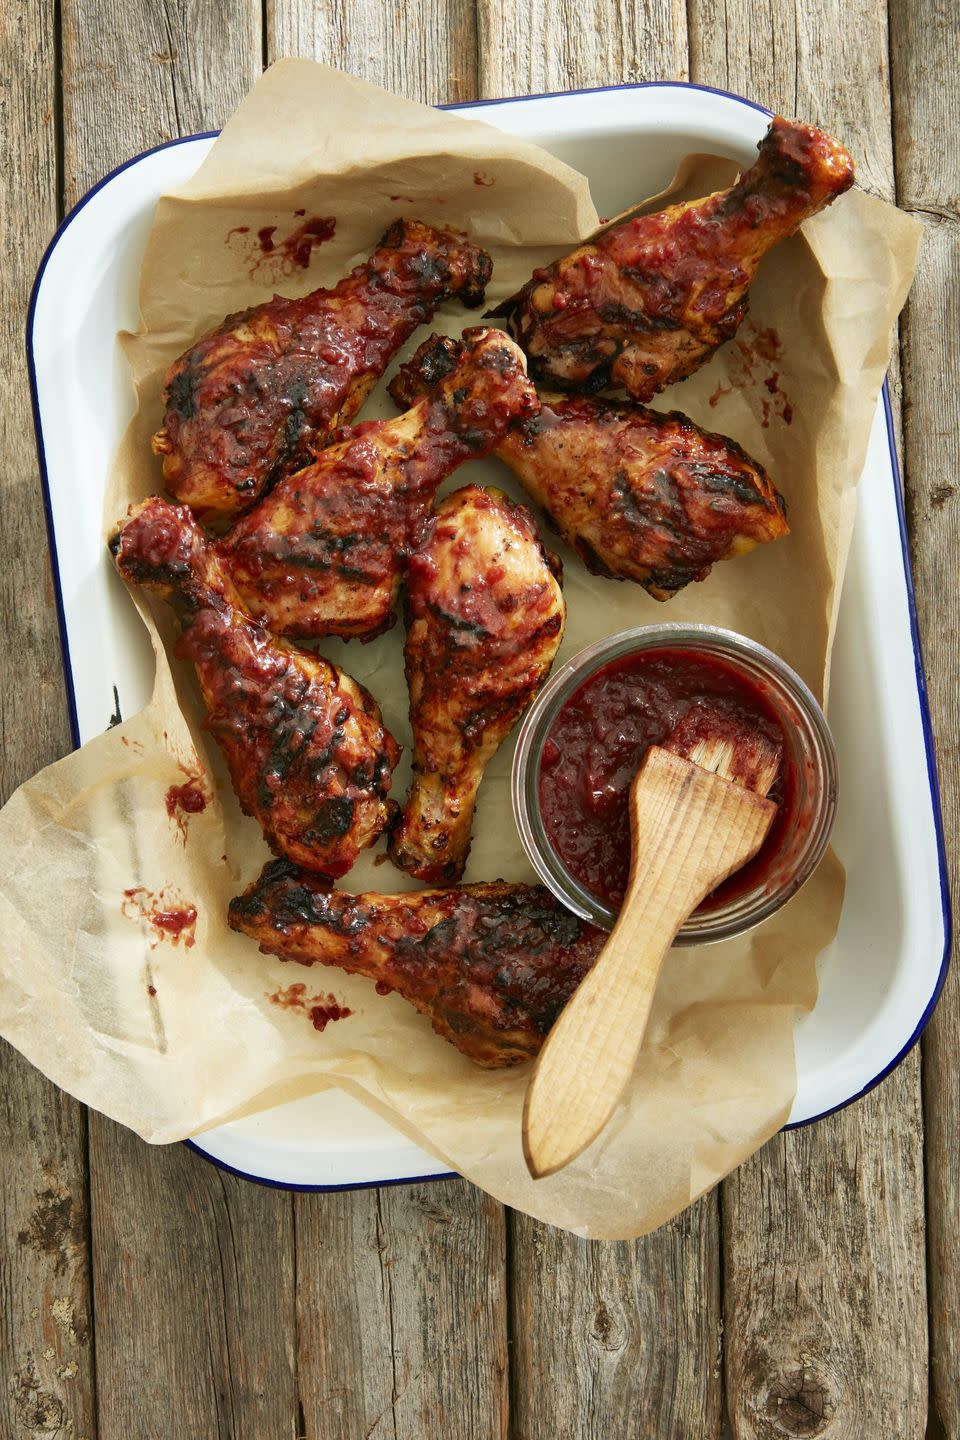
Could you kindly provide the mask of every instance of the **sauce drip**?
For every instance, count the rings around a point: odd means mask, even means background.
[[[195,945],[195,930],[198,914],[195,906],[182,900],[177,894],[166,887],[155,893],[145,887],[139,886],[124,889],[120,912],[128,919],[144,919],[149,923],[151,949],[163,940],[168,940],[175,946],[182,940],[186,949]]]
[[[312,216],[303,220],[287,237],[276,239],[277,225],[262,226],[257,232],[257,245],[261,258],[278,259],[283,273],[290,274],[297,268],[308,269],[314,249],[332,238],[337,230],[335,217]],[[304,210],[297,210],[294,215],[304,215]]]
[[[773,415],[789,426],[793,422],[793,407],[781,384],[781,370],[774,367],[782,360],[783,346],[777,331],[773,328],[761,329],[748,320],[730,349],[728,360],[729,371],[735,387],[740,389],[753,388],[757,393],[762,428],[768,428]],[[767,393],[759,393],[760,384]],[[711,395],[710,405],[717,403]]]
[[[715,656],[684,650],[647,650],[612,662],[587,678],[562,707],[549,733],[542,756],[539,778],[540,809],[549,841],[568,871],[588,890],[615,911],[622,902],[629,870],[631,846],[627,805],[629,787],[649,745],[662,743],[691,710],[718,700],[741,711],[746,724],[782,745],[783,737],[775,712],[759,687]],[[780,807],[759,855],[708,896],[699,909],[712,909],[762,882],[766,868],[794,819],[796,789],[784,749],[784,765],[768,797]]]
[[[307,996],[307,985],[302,982],[296,982],[284,987],[280,987],[273,993],[268,995],[269,1002],[281,1008],[297,1010],[307,1015],[315,1029],[320,1032],[324,1031],[328,1023],[347,1018],[353,1013],[349,1008],[340,1004],[332,994]]]
[[[185,842],[187,835],[187,821],[189,816],[203,812],[208,802],[208,797],[203,784],[202,773],[190,771],[181,764],[180,768],[187,778],[183,784],[169,786],[165,794],[165,807],[168,817],[176,822],[181,839]]]

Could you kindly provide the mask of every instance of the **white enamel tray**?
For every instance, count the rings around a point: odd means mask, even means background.
[[[916,624],[901,493],[886,392],[872,430],[835,649],[830,716],[840,756],[840,802],[834,842],[849,877],[839,933],[822,960],[819,1004],[797,1029],[798,1088],[790,1124],[804,1124],[853,1101],[889,1073],[915,1042],[935,1005],[948,965],[951,923],[935,766]],[[156,199],[192,175],[213,141],[200,135],[143,154],[104,179],[65,219],[41,263],[28,315],[27,346],[75,743],[100,734],[115,713],[131,715],[147,701],[153,671],[145,633],[107,559],[101,536],[102,490],[113,450],[132,412],[132,399],[115,332],[135,326],[138,273]],[[654,84],[466,106],[462,110],[543,146],[588,175],[599,213],[612,214],[666,182],[684,152],[714,150],[749,164],[769,113],[739,97],[688,85]],[[227,1168],[268,1183],[308,1188],[335,1188],[435,1176],[438,1162],[341,1092],[329,1091],[205,1133],[193,1147]]]

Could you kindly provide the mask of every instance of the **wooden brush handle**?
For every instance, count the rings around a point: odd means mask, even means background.
[[[630,795],[632,863],[622,910],[608,942],[554,1025],[536,1063],[526,1095],[523,1138],[528,1167],[535,1178],[552,1173],[573,1160],[599,1134],[619,1100],[636,1065],[663,960],[683,922],[710,891],[759,851],[776,811],[776,804],[658,747],[651,747],[632,785]]]

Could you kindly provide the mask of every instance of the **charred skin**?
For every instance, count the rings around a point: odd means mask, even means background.
[[[715,563],[788,534],[784,502],[761,465],[730,438],[704,431],[679,412],[661,413],[632,402],[542,393],[540,413],[532,420],[508,430],[493,452],[509,466],[531,497],[543,508],[555,529],[594,574],[638,582],[657,600],[667,600],[691,581],[704,579]],[[418,352],[393,381],[390,392],[399,404],[409,404],[436,383],[436,356]]]
[[[497,491],[468,485],[447,498],[436,510],[421,546],[409,562],[407,579],[405,661],[414,744],[412,784],[399,822],[390,835],[389,854],[397,866],[429,884],[450,883],[461,878],[469,851],[476,795],[485,769],[503,740],[529,707],[546,678],[562,638],[566,609],[555,573],[556,560],[545,552],[530,514]]]
[[[182,631],[175,653],[194,662],[207,712],[205,727],[221,745],[242,809],[257,818],[273,851],[329,878],[339,878],[352,866],[360,850],[373,843],[390,819],[392,803],[386,799],[400,751],[371,696],[346,674],[322,658],[276,640],[247,614],[229,579],[189,510],[154,497],[133,508],[109,544],[123,578],[159,594],[177,609]]]
[[[280,481],[266,498],[233,525],[218,550],[248,609],[274,633],[306,638],[332,635],[370,640],[394,623],[394,609],[404,564],[420,542],[438,486],[460,463],[487,455],[512,424],[533,417],[540,407],[519,347],[500,330],[476,327],[444,345],[450,364],[436,386],[396,419],[364,422],[340,433],[311,465]],[[425,342],[430,348],[446,336]]]
[[[234,515],[252,505],[279,477],[300,467],[321,448],[335,428],[353,417],[401,344],[448,298],[457,297],[467,306],[480,305],[491,270],[490,257],[457,232],[433,229],[416,221],[396,221],[372,255],[331,290],[319,289],[297,300],[281,297],[227,318],[174,362],[166,377],[164,425],[153,438],[154,453],[163,456],[164,483],[171,494],[200,513]]]
[[[623,388],[635,400],[646,401],[669,384],[687,377],[735,333],[747,310],[747,293],[763,254],[853,185],[853,160],[840,144],[819,130],[776,117],[759,145],[758,161],[728,190],[623,222],[535,274],[523,289],[491,313],[507,317],[509,329],[527,353],[532,377],[554,389],[594,391]]]
[[[607,936],[566,910],[545,887],[498,882],[396,895],[364,894],[355,896],[326,888],[316,877],[279,860],[267,866],[257,881],[229,905],[229,925],[257,941],[263,952],[306,965],[328,964],[374,980],[380,993],[395,991],[431,1020],[434,1030],[478,1065],[501,1068],[534,1058],[555,1020],[604,945]]]

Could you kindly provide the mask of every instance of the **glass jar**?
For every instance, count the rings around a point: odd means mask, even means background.
[[[725,899],[695,911],[680,930],[675,944],[690,945],[722,940],[743,933],[775,913],[808,880],[825,852],[836,811],[837,767],[835,746],[821,707],[799,676],[777,655],[746,637],[718,627],[670,622],[618,632],[586,648],[555,672],[528,713],[517,740],[512,776],[513,809],[524,848],[539,877],[565,905],[584,919],[610,930],[617,913],[589,890],[568,870],[552,845],[541,814],[539,778],[545,745],[558,713],[588,679],[608,664],[645,650],[685,651],[717,658],[759,690],[779,721],[784,737],[783,771],[791,773],[793,821],[780,835],[756,882]]]

